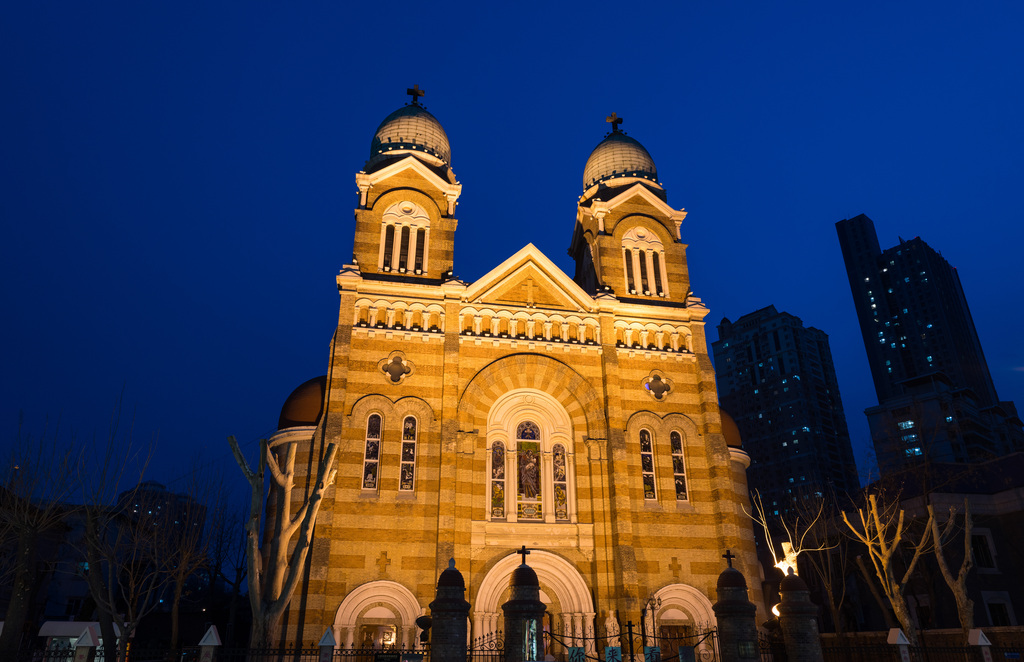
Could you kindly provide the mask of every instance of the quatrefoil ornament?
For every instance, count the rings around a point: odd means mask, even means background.
[[[651,374],[644,379],[642,383],[645,392],[658,401],[664,401],[672,390],[673,386],[672,380],[667,377],[659,370],[654,370]]]
[[[414,372],[415,367],[413,363],[407,359],[401,351],[394,351],[386,358],[378,362],[378,368],[390,383],[395,384],[400,384],[409,376]]]

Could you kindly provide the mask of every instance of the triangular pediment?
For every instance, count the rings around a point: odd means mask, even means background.
[[[595,203],[595,210],[599,208],[609,211],[638,197],[661,213],[673,220],[680,222],[684,219],[687,213],[685,210],[675,210],[666,202],[653,193],[644,185],[637,183],[611,199],[607,201]]]
[[[469,286],[463,296],[465,301],[500,306],[535,307],[579,311],[589,311],[595,308],[595,301],[536,247],[532,242]]]
[[[456,193],[461,192],[461,184],[450,182],[440,176],[436,172],[414,156],[410,155],[369,174],[361,172],[356,175],[357,185],[364,182],[372,186],[407,171],[411,171],[418,175],[429,184],[446,193]]]

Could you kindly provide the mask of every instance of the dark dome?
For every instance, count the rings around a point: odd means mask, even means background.
[[[730,567],[723,571],[718,578],[717,586],[719,589],[724,588],[739,588],[746,589],[747,585],[743,574],[735,568]]]
[[[539,580],[535,571],[527,565],[521,564],[513,571],[511,579],[511,586],[539,586]]]
[[[807,585],[797,574],[788,574],[780,583],[780,591],[784,592],[805,591],[809,590]]]
[[[463,576],[455,567],[454,559],[450,559],[449,565],[441,574],[438,580],[437,588],[448,587],[464,589],[465,585]]]
[[[657,172],[653,159],[644,147],[636,140],[620,132],[612,132],[594,149],[586,162],[583,181],[585,191],[596,184],[618,177],[633,177],[647,179],[657,184]]]
[[[373,164],[382,159],[399,154],[427,154],[446,164],[450,164],[450,146],[448,138],[439,121],[422,106],[410,104],[402,107],[388,115],[376,130],[371,146],[369,163]]]
[[[287,398],[283,406],[279,417],[278,430],[294,427],[317,425],[321,417],[327,380],[327,376],[323,375],[312,379],[300,385]]]
[[[742,448],[742,441],[737,424],[728,412],[720,408],[720,413],[722,428],[722,432],[726,442],[729,447]]]

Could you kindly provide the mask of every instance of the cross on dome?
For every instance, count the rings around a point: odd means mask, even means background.
[[[407,88],[407,95],[412,96],[412,105],[419,105],[418,101],[419,97],[425,96],[425,91],[419,89],[418,84],[415,84],[413,88]]]
[[[526,555],[532,553],[524,545],[515,553],[522,555],[522,564],[526,566]]]
[[[612,125],[612,133],[620,133],[619,125],[623,123],[623,119],[617,116],[617,115],[614,111],[611,115],[606,118],[606,122],[611,123]]]
[[[732,568],[732,559],[737,557],[728,549],[727,549],[725,554],[721,557],[726,559],[728,564],[728,568]]]

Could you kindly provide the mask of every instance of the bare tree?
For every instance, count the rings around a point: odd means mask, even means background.
[[[235,626],[237,619],[237,608],[242,586],[247,576],[245,533],[246,512],[248,504],[243,504],[240,510],[222,500],[217,500],[211,514],[210,565],[209,569],[211,594],[215,585],[222,581],[230,587],[227,627],[224,639],[225,644],[231,646],[235,640]]]
[[[175,650],[179,643],[179,619],[181,602],[187,581],[198,571],[206,566],[209,562],[210,537],[204,527],[209,504],[215,492],[213,482],[197,461],[192,466],[187,478],[184,493],[175,502],[174,522],[169,515],[161,525],[166,558],[160,560],[169,574],[168,582],[171,588],[171,629],[170,646]]]
[[[910,539],[904,510],[900,506],[898,493],[888,494],[868,493],[866,507],[857,509],[856,516],[852,522],[846,512],[842,514],[843,521],[852,533],[867,549],[876,576],[888,601],[892,607],[896,617],[911,644],[916,644],[917,633],[905,599],[904,592],[918,562],[928,548],[932,521],[928,521],[923,531],[915,542]],[[912,552],[911,558],[902,574],[897,568],[895,561],[903,545],[909,546]]]
[[[928,504],[927,509],[932,537],[935,541],[934,552],[937,563],[945,582],[953,593],[956,602],[958,615],[965,640],[974,625],[974,602],[968,597],[966,584],[968,575],[974,564],[972,544],[973,523],[971,516],[969,500],[965,499],[963,519],[964,523],[963,532],[964,549],[961,565],[956,576],[952,574],[944,549],[951,538],[956,520],[956,507],[951,507],[944,527],[940,531],[933,504]]]
[[[45,434],[39,439],[23,438],[19,428],[18,438],[3,474],[4,483],[0,490],[0,538],[9,552],[8,561],[4,568],[5,582],[10,581],[11,595],[0,636],[0,649],[16,655],[22,643],[21,639],[41,573],[39,547],[42,537],[58,529],[69,510],[68,500],[74,493],[79,453],[71,446],[58,443],[56,434],[48,441]]]
[[[798,558],[802,553],[810,551],[824,551],[833,547],[827,540],[823,541],[817,532],[825,522],[825,503],[823,499],[816,499],[810,507],[794,507],[789,516],[769,518],[760,494],[755,490],[751,500],[754,512],[748,512],[744,509],[745,514],[762,527],[776,567],[786,574],[791,567],[794,574],[799,574],[797,563]],[[777,554],[772,534],[771,528],[779,529],[787,540],[781,541],[782,558]]]
[[[141,456],[133,450],[130,425],[124,439],[119,438],[120,401],[112,414],[110,430],[105,445],[93,444],[100,450],[90,463],[83,465],[81,476],[84,494],[85,539],[83,552],[87,562],[86,577],[91,596],[96,604],[106,659],[126,660],[126,643],[131,639],[141,619],[158,607],[159,596],[168,581],[166,549],[154,529],[154,520],[140,511],[139,492],[149,455]],[[134,488],[124,491],[120,490],[128,475],[137,475]],[[120,641],[116,635],[115,625],[120,631]]]
[[[234,436],[228,438],[236,460],[251,487],[251,500],[246,529],[246,549],[249,595],[252,612],[251,646],[266,647],[270,638],[279,628],[282,617],[291,599],[311,543],[313,528],[327,486],[333,484],[336,473],[334,466],[337,450],[335,444],[329,444],[319,464],[315,483],[302,503],[293,512],[294,468],[297,444],[293,441],[269,442],[261,439],[258,470],[252,471]],[[264,544],[260,546],[260,524],[263,517],[265,469],[269,469],[270,490],[275,502],[272,521],[268,521]],[[293,547],[289,552],[292,541],[297,536]]]
[[[850,572],[850,539],[839,531],[839,509],[835,492],[829,489],[794,501],[794,509],[808,522],[804,557],[809,564],[823,590],[835,632],[841,633],[845,630],[841,611],[846,598],[847,577]]]

